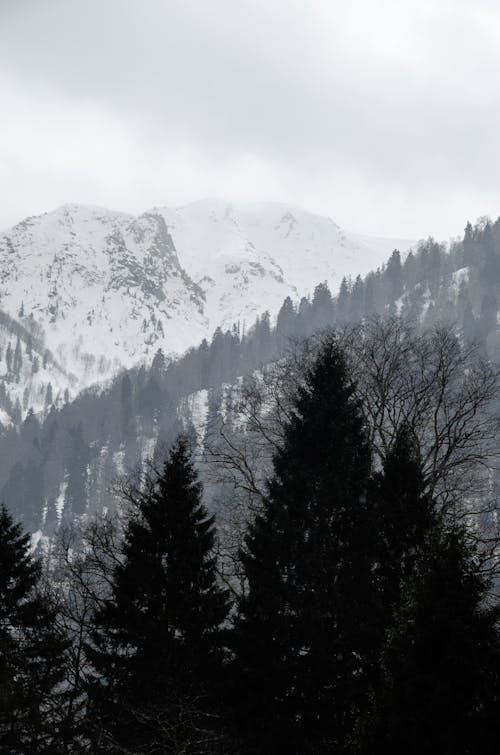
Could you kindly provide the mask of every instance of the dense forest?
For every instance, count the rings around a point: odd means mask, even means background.
[[[403,260],[395,250],[385,266],[362,279],[343,280],[337,295],[333,297],[326,284],[320,282],[311,298],[303,298],[298,304],[286,299],[274,323],[265,312],[246,333],[237,324],[228,332],[216,331],[210,343],[203,341],[198,348],[191,349],[179,360],[168,363],[160,350],[151,365],[121,373],[108,387],[88,390],[60,406],[53,405],[50,385],[44,399],[46,412],[36,415],[29,410],[24,421],[3,429],[0,439],[0,497],[29,530],[50,534],[59,522],[117,505],[112,490],[114,480],[170,444],[180,431],[195,438],[199,447],[204,444],[208,420],[226,411],[229,387],[285,355],[295,341],[306,338],[325,327],[353,325],[376,315],[382,318],[400,317],[414,326],[428,329],[437,324],[453,324],[464,343],[479,342],[484,356],[496,360],[499,352],[497,314],[500,298],[500,221],[481,220],[473,227],[468,223],[463,239],[452,243],[449,249],[429,238]],[[9,357],[13,381],[26,360],[39,359],[24,344]],[[8,397],[0,398],[0,407],[15,419],[21,408],[8,406]]]
[[[500,191],[494,168],[500,171],[500,0],[469,2],[281,0],[0,0],[0,367],[0,755],[500,755]]]
[[[356,281],[344,280],[335,297],[324,282],[297,305],[287,298],[274,324],[265,312],[247,333],[236,326],[169,363],[159,350],[151,365],[121,373],[110,385],[78,396],[3,430],[0,440],[0,474],[5,505],[0,514],[0,750],[11,753],[345,753],[350,755],[393,752],[492,753],[497,751],[500,666],[499,622],[498,439],[497,297],[500,290],[500,222],[481,221],[448,250],[429,239],[403,261],[396,250],[384,268]],[[30,357],[21,347],[9,357],[12,368]]]
[[[226,435],[223,418],[211,457],[214,467],[227,469],[210,495],[224,494],[231,476],[249,496],[238,520],[224,518],[222,504],[216,516],[207,510],[197,469],[196,438],[181,435],[120,487],[120,513],[90,517],[80,526],[61,526],[42,562],[29,553],[29,539],[4,508],[0,514],[1,596],[0,746],[4,752],[29,753],[386,753],[390,752],[493,753],[498,748],[500,676],[500,605],[495,588],[498,540],[484,518],[492,515],[491,501],[479,492],[491,446],[476,443],[496,430],[489,411],[497,386],[497,372],[476,361],[482,356],[461,343],[451,329],[414,335],[396,319],[359,331],[341,329],[322,335],[277,366],[264,382],[247,383],[240,393],[240,409],[254,424],[244,445],[245,432]],[[264,479],[253,479],[252,465],[259,462],[259,436],[268,459]],[[357,380],[361,365],[378,364],[372,386]],[[385,403],[379,401],[381,385],[387,387]],[[257,411],[263,399],[269,411]]]
[[[497,501],[498,407],[496,260],[500,258],[500,225],[482,221],[448,251],[429,239],[403,261],[396,250],[384,268],[362,280],[344,280],[335,298],[324,283],[297,306],[287,298],[273,324],[266,313],[245,334],[236,326],[169,363],[159,350],[150,366],[124,372],[105,389],[89,390],[58,408],[48,405],[44,418],[29,412],[23,423],[5,430],[0,442],[4,506],[0,515],[0,749],[13,753],[350,753],[492,753],[497,751],[500,666],[498,575],[499,542]]]

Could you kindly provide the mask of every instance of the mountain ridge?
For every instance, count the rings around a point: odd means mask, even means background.
[[[246,444],[245,416],[240,411],[240,392],[263,378],[264,370],[289,352],[290,345],[313,336],[324,328],[352,328],[354,348],[360,323],[373,322],[409,323],[412,328],[438,334],[443,325],[456,335],[456,344],[477,344],[481,358],[497,359],[500,352],[500,220],[466,227],[464,238],[448,247],[429,238],[407,254],[403,262],[399,253],[394,251],[383,268],[344,282],[335,297],[324,283],[317,285],[311,299],[301,299],[298,306],[287,297],[282,304],[275,322],[263,316],[249,329],[216,330],[213,337],[186,351],[178,360],[166,360],[158,350],[151,364],[122,371],[115,378],[82,391],[61,406],[53,399],[57,388],[44,394],[44,411],[37,415],[28,411],[25,419],[0,430],[0,498],[25,522],[25,526],[42,539],[63,521],[70,522],[98,511],[111,511],[115,505],[113,481],[137,468],[147,457],[159,462],[165,449],[181,432],[190,436],[198,452],[210,447],[222,428],[236,432]],[[30,360],[23,346],[11,348],[5,385],[19,391]],[[40,340],[33,339],[32,358],[40,347]],[[42,364],[34,379],[39,380],[43,370]],[[7,397],[0,395],[0,410]],[[24,331],[18,328],[20,341]]]
[[[82,388],[108,379],[124,368],[151,361],[158,347],[172,357],[210,337],[217,327],[230,328],[236,323],[249,327],[266,309],[274,317],[287,296],[297,303],[302,296],[312,295],[315,285],[326,280],[334,291],[344,275],[363,274],[383,263],[398,240],[377,240],[372,250],[366,240],[353,240],[332,220],[283,203],[240,202],[206,199],[186,205],[156,207],[137,215],[91,205],[65,204],[51,212],[26,218],[0,234],[0,309],[15,320],[35,323],[46,348],[71,380],[58,379],[53,401],[62,402],[66,388],[72,397]],[[24,396],[21,412],[27,412],[26,400],[37,412],[45,406],[47,397],[25,385],[18,385],[11,397],[13,403]],[[6,332],[3,340],[14,349],[17,341]]]

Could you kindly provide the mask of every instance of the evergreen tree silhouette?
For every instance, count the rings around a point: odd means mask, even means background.
[[[389,284],[389,289],[388,293],[391,301],[398,299],[402,295],[404,288],[403,270],[401,263],[401,259],[399,251],[395,249],[388,261],[385,272],[385,276]]]
[[[29,549],[30,536],[22,533],[20,525],[14,523],[6,508],[2,505],[0,512],[0,752],[31,755],[35,753],[63,753],[63,745],[68,735],[64,720],[64,691],[66,638],[56,628],[56,615],[49,596],[43,595],[39,587],[41,572],[40,564],[31,557]]]
[[[349,304],[349,319],[354,322],[360,321],[364,313],[364,303],[365,299],[364,294],[364,284],[360,275],[357,275],[354,283],[352,289]]]
[[[498,629],[499,608],[487,606],[488,581],[480,574],[478,554],[468,546],[466,532],[456,527],[450,531],[433,532],[422,550],[382,656],[384,684],[376,702],[374,718],[367,732],[365,752],[376,755],[389,752],[422,753],[439,753],[443,755],[471,755],[475,753],[497,753],[500,730],[498,712],[500,701],[500,645]]]
[[[186,742],[196,729],[210,739],[210,720],[204,709],[210,705],[209,693],[216,681],[221,661],[221,626],[229,610],[227,593],[218,587],[213,551],[215,539],[214,518],[209,516],[201,501],[201,487],[192,463],[186,441],[180,438],[173,447],[160,473],[149,478],[145,490],[134,490],[135,506],[126,526],[121,564],[114,571],[111,596],[96,616],[97,630],[94,635],[95,646],[90,649],[90,656],[101,677],[91,690],[91,706],[101,720],[101,740],[142,752],[155,745],[158,752],[177,752],[182,745],[189,752],[205,752],[187,747]]]
[[[16,381],[19,382],[20,378],[20,374],[22,367],[22,352],[20,340],[19,335],[17,338],[13,361],[13,372],[16,377]]]
[[[297,316],[294,305],[290,297],[287,296],[277,316],[276,330],[276,334],[278,341],[278,347],[282,350],[286,349],[287,341],[295,332],[297,324]]]
[[[375,593],[374,599],[378,605],[379,623],[373,622],[372,631],[374,656],[373,661],[377,664],[383,638],[393,619],[394,613],[400,606],[402,586],[411,578],[417,557],[429,534],[440,526],[441,520],[431,497],[424,493],[424,481],[418,446],[409,427],[404,423],[397,433],[395,440],[384,461],[383,470],[374,473],[370,484],[368,497],[372,532],[371,551],[373,558],[372,574]]]
[[[337,318],[339,322],[346,322],[348,318],[350,297],[350,284],[345,276],[342,279],[337,298]]]
[[[334,302],[326,281],[316,286],[312,300],[311,313],[314,330],[321,329],[328,325],[332,325],[334,318]]]
[[[294,417],[286,428],[284,446],[274,459],[275,472],[262,513],[249,528],[241,557],[248,583],[248,591],[241,601],[234,628],[235,673],[237,690],[236,719],[246,742],[253,742],[256,752],[306,753],[338,750],[341,746],[366,689],[364,657],[371,577],[367,543],[369,538],[366,494],[371,458],[359,406],[342,352],[334,339],[327,339],[296,397]]]
[[[91,457],[89,448],[85,442],[83,430],[83,424],[81,421],[77,427],[70,429],[69,434],[71,442],[70,449],[68,476],[68,482],[66,490],[65,503],[65,508],[75,516],[82,515],[85,511],[87,503],[87,470]]]

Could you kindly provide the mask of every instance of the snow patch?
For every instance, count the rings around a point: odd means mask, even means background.
[[[55,503],[55,508],[58,522],[60,522],[62,518],[63,510],[64,512],[65,496],[68,485],[68,481],[62,481],[59,486],[59,493]]]

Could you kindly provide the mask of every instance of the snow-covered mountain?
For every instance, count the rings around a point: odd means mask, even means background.
[[[317,284],[326,280],[333,292],[337,291],[343,276],[363,275],[383,263],[395,247],[403,251],[413,244],[409,240],[370,238],[345,233],[331,218],[309,213],[296,206],[277,203],[238,202],[232,203],[211,199],[206,199],[178,208],[158,208],[169,229],[182,265],[203,290],[206,299],[204,310],[212,329],[218,325],[230,326],[239,320],[251,325],[257,316],[267,309],[274,315],[288,294],[294,300],[312,293]]]
[[[0,309],[0,426],[8,425],[12,422],[17,423],[25,416],[30,407],[38,411],[49,408],[54,403],[59,406],[66,402],[79,388],[78,379],[64,370],[47,348],[38,325],[31,317],[12,318]]]
[[[228,203],[217,200],[203,200],[179,208],[158,207],[137,217],[96,207],[67,205],[44,215],[28,218],[0,235],[0,310],[22,329],[17,334],[4,327],[1,336],[0,372],[13,404],[19,397],[24,413],[30,405],[37,411],[47,404],[47,385],[29,364],[15,376],[6,361],[7,349],[15,350],[19,338],[21,351],[33,362],[29,334],[35,331],[40,357],[47,351],[57,374],[53,380],[54,400],[61,402],[65,391],[74,396],[81,388],[110,377],[121,368],[149,360],[160,346],[166,354],[176,354],[210,336],[217,326],[228,327],[237,322],[248,327],[266,309],[274,316],[288,294],[295,300],[311,293],[319,282],[326,280],[335,292],[343,276],[363,274],[380,265],[394,248],[407,249],[409,241],[361,238],[347,234],[329,218],[317,216],[293,206],[271,203]]]

